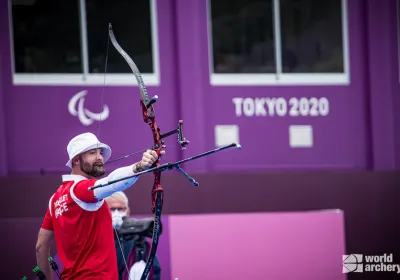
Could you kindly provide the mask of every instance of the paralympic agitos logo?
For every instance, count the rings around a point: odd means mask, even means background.
[[[89,93],[85,90],[79,92],[73,96],[70,100],[68,104],[68,110],[71,115],[74,116],[78,117],[79,121],[85,126],[89,126],[90,125],[95,121],[102,121],[106,120],[109,116],[109,110],[108,106],[104,104],[102,110],[102,112],[98,113],[94,113],[85,108],[84,109],[85,96]]]

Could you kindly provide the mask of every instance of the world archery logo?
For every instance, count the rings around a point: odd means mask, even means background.
[[[357,272],[361,273],[364,272],[392,272],[400,274],[400,264],[394,264],[393,254],[386,254],[381,255],[367,255],[357,254],[343,255],[343,268],[342,272],[345,273]]]
[[[80,92],[79,92],[73,96],[70,100],[68,104],[68,109],[69,113],[73,116],[77,116],[79,120],[84,126],[88,126],[90,125],[95,121],[102,121],[106,120],[109,116],[109,109],[107,105],[103,105],[103,107],[102,112],[98,113],[94,113],[85,108],[84,109],[85,96],[89,93],[85,90]],[[78,107],[77,109],[75,108]]]
[[[363,272],[363,266],[362,261],[363,255],[361,254],[352,254],[350,255],[343,255],[343,268],[342,272],[344,273],[355,272]]]

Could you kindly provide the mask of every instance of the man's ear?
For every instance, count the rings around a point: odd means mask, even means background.
[[[127,216],[130,216],[130,209],[128,205],[127,210]]]
[[[72,166],[79,165],[79,156],[77,156],[73,158],[72,161]]]

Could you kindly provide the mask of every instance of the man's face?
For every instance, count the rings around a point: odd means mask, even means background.
[[[127,206],[122,200],[115,197],[111,197],[111,196],[106,198],[107,204],[110,209],[111,212],[118,211],[123,212],[127,212],[128,208]]]
[[[84,153],[79,156],[80,169],[84,172],[90,176],[95,178],[103,176],[105,174],[104,163],[102,153],[102,149],[98,148],[100,149],[95,149],[88,151]]]
[[[128,206],[125,204],[123,200],[116,197],[111,196],[106,198],[106,202],[109,208],[111,213],[112,221],[113,228],[118,230],[122,225],[123,223],[123,217],[128,216],[130,215],[130,211]]]

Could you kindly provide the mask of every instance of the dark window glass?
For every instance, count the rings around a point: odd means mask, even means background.
[[[69,0],[65,1],[43,0],[12,0],[12,15],[13,37],[15,69],[15,73],[82,73],[82,68],[80,42],[80,37],[78,1]]]
[[[342,5],[341,0],[280,0],[281,33],[282,45],[282,69],[284,73],[339,73],[344,72],[343,44],[342,27]]]
[[[150,0],[86,0],[88,45],[89,59],[89,73],[104,73],[107,49],[108,33],[108,24],[112,24],[114,34],[119,44],[133,60],[139,69],[141,73],[154,73],[153,62],[152,40],[151,19]],[[130,68],[123,58],[115,49],[110,42],[108,54],[108,58],[107,73],[131,73]]]
[[[212,32],[212,43],[214,73],[271,73],[275,72],[275,57],[273,33],[273,0],[210,0],[210,8]]]

